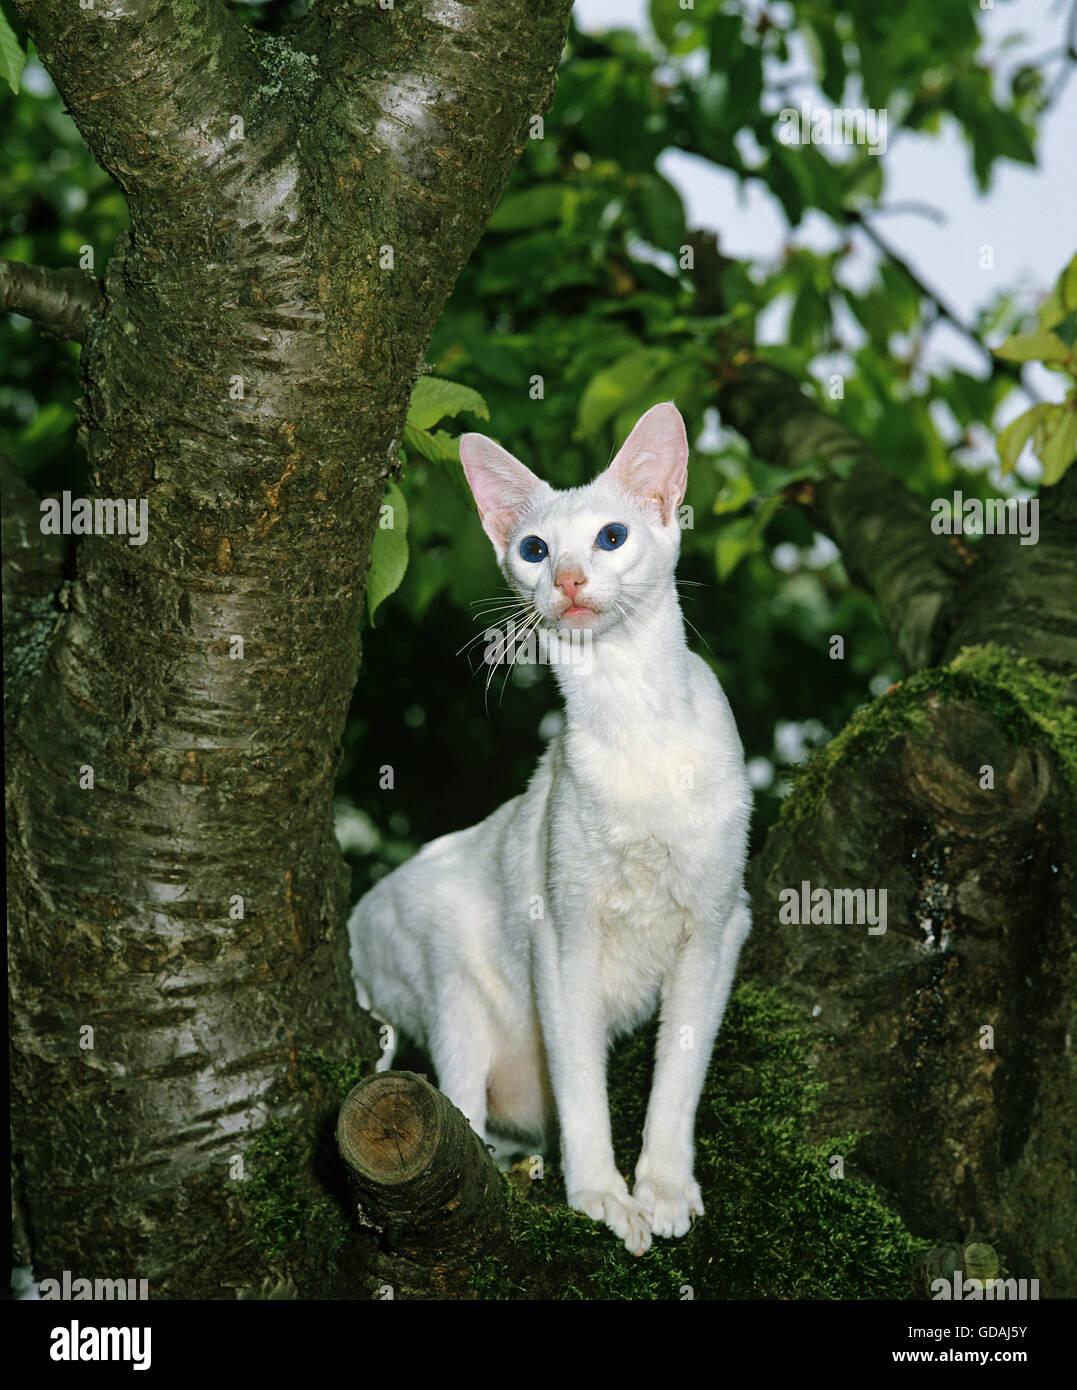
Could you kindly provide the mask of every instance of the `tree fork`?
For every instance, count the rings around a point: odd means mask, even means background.
[[[349,1170],[361,1222],[383,1232],[392,1254],[436,1270],[456,1269],[483,1254],[506,1235],[505,1215],[500,1201],[501,1177],[487,1148],[458,1109],[439,1091],[415,1073],[390,1071],[365,1078],[351,1090],[340,1109],[337,1132],[339,1150]]]

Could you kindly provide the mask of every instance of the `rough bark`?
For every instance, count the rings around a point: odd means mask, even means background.
[[[817,1135],[858,1131],[855,1167],[887,1191],[915,1233],[935,1241],[961,1241],[977,1230],[1001,1252],[1011,1273],[1040,1279],[1044,1297],[1077,1293],[1073,1235],[1077,1201],[1072,1164],[1072,1106],[1077,1080],[1073,1049],[1066,1046],[1077,985],[1077,890],[1073,870],[1077,800],[1052,743],[1021,723],[1020,711],[991,680],[963,683],[954,670],[932,672],[877,702],[846,730],[796,790],[751,871],[756,925],[743,957],[746,973],[778,987],[801,1006],[818,1038],[813,1057],[826,1088],[815,1124]],[[780,894],[807,882],[815,888],[886,890],[886,934],[870,935],[865,924],[782,923]],[[982,767],[993,768],[994,787],[982,786]]]
[[[381,1232],[386,1251],[398,1260],[422,1269],[428,1290],[464,1271],[468,1263],[491,1250],[507,1234],[500,1175],[488,1150],[457,1108],[422,1077],[409,1072],[388,1072],[364,1079],[349,1094],[341,1108],[337,1132],[339,1150],[349,1170],[360,1224]]]
[[[59,595],[65,559],[64,538],[41,533],[39,499],[23,479],[11,458],[0,452],[0,491],[2,495],[2,516],[0,522],[3,574],[2,580],[4,676],[4,732],[8,734],[43,661],[60,612]]]
[[[84,537],[66,611],[8,746],[14,1148],[38,1278],[61,1271],[148,1277],[153,1296],[215,1296],[259,1266],[232,1161],[269,1117],[302,1132],[317,1121],[317,1094],[296,1084],[307,1051],[341,1063],[366,1041],[349,978],[342,926],[346,883],[329,812],[338,747],[359,658],[359,617],[373,525],[398,448],[408,398],[440,309],[511,172],[531,117],[550,97],[569,6],[483,0],[471,5],[399,1],[393,10],[324,3],[286,40],[252,33],[215,0],[123,0],[89,11],[60,0],[21,0],[16,7],[93,153],[126,193],[133,232],[114,251],[84,335],[82,424],[94,497],[148,499],[149,542],[135,547],[120,536]]]

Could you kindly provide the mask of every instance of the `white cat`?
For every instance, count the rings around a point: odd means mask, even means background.
[[[443,1090],[485,1139],[491,1129],[535,1139],[544,1133],[555,1102],[569,1204],[611,1227],[633,1253],[643,1254],[654,1235],[681,1236],[704,1207],[693,1173],[694,1114],[750,917],[743,885],[750,804],[742,748],[727,700],[706,663],[687,649],[674,580],[688,449],[682,418],[671,403],[654,406],[640,420],[608,469],[588,486],[556,492],[495,442],[475,433],[461,438],[461,459],[483,523],[510,586],[549,630],[590,632],[591,660],[553,666],[565,701],[566,727],[549,745],[528,788],[477,826],[439,838],[368,891],[350,917],[351,957],[360,1001],[427,1047]],[[652,1016],[661,1007],[654,1077],[633,1193],[615,1166],[605,1075],[609,1042]]]

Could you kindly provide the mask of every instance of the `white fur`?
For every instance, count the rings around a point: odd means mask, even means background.
[[[588,486],[556,493],[491,440],[464,435],[460,453],[484,523],[509,583],[550,629],[590,628],[593,661],[554,666],[566,707],[566,729],[551,741],[527,790],[472,828],[440,837],[366,893],[350,917],[351,954],[359,997],[429,1049],[443,1089],[485,1139],[491,1128],[537,1140],[557,1113],[569,1203],[611,1227],[635,1254],[648,1249],[652,1235],[681,1236],[704,1207],[693,1174],[694,1114],[750,917],[743,885],[750,801],[741,745],[728,701],[707,665],[687,648],[673,578],[679,543],[676,509],[683,496],[687,446],[679,413],[668,403],[643,416],[609,469]],[[655,1014],[661,1008],[654,1077],[633,1193],[615,1167],[605,1085],[608,1043]],[[597,548],[595,537],[611,521],[628,526],[628,539],[611,552]],[[550,552],[539,564],[520,558],[520,540],[540,536]],[[563,616],[573,597],[595,609]]]

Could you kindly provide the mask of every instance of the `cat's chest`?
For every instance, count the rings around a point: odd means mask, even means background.
[[[629,882],[660,882],[674,874],[684,857],[695,855],[717,831],[722,789],[716,770],[716,751],[705,731],[684,730],[605,741],[577,737],[564,750],[554,791],[554,807],[563,825],[576,824],[597,851],[600,845],[608,852],[609,868],[618,868]]]
[[[630,1028],[653,1012],[657,994],[681,947],[698,926],[671,846],[653,838],[631,841],[617,849],[605,880],[596,887],[587,924],[598,936],[599,989],[606,1006],[609,1024],[614,1034]]]

